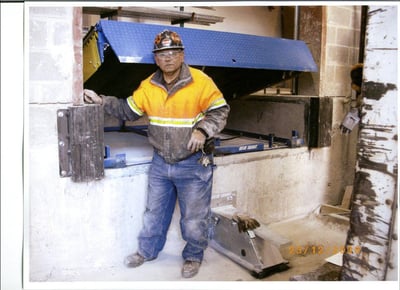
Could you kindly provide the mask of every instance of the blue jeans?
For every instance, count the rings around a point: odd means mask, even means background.
[[[210,208],[213,170],[211,165],[205,167],[198,163],[201,153],[197,153],[182,161],[172,164],[166,163],[163,158],[156,153],[154,155],[149,174],[149,184],[146,208],[143,220],[143,227],[139,235],[139,247],[138,252],[148,260],[156,258],[165,245],[168,228],[169,228],[177,200],[178,200],[181,214],[180,223],[182,236],[186,243],[182,253],[183,260],[202,262],[204,251],[208,245],[210,218],[211,209]]]

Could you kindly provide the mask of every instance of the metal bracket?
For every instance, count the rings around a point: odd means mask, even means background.
[[[250,230],[243,232],[238,231],[237,223],[227,216],[227,213],[223,214],[218,213],[212,209],[211,220],[213,221],[212,238],[209,245],[216,250],[250,271],[253,276],[259,279],[277,272],[283,271],[288,269],[288,262],[281,255],[278,245],[275,244],[273,236],[263,237],[257,234],[257,232]]]
[[[61,177],[68,177],[72,176],[71,157],[70,143],[69,126],[69,109],[59,109],[57,112],[57,118],[58,140],[59,162],[59,173]]]

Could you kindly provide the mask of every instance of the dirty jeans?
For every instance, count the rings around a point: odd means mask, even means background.
[[[181,215],[180,224],[182,236],[186,243],[182,253],[183,260],[202,262],[204,251],[208,244],[210,209],[212,182],[212,165],[205,167],[198,163],[201,153],[197,153],[182,161],[172,164],[166,163],[163,158],[155,152],[149,174],[149,184],[147,202],[143,220],[143,227],[139,235],[139,247],[138,252],[148,260],[156,258],[165,245],[168,228],[169,228],[177,200],[178,200]]]

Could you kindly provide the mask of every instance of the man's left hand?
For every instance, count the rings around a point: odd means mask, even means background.
[[[190,141],[188,142],[187,149],[189,150],[193,153],[203,148],[204,144],[206,140],[206,136],[201,132],[200,131],[195,129],[192,133]]]

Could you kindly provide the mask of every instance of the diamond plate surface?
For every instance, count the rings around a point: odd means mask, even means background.
[[[98,39],[107,43],[113,50],[121,63],[135,63],[150,64],[154,63],[152,51],[154,38],[158,33],[167,28],[177,32],[182,38],[185,48],[185,60],[189,65],[217,67],[244,68],[309,72],[318,70],[308,48],[304,42],[286,39],[250,35],[179,27],[106,20],[101,20],[97,25],[97,29],[103,36]],[[104,43],[99,42],[99,47],[104,47]]]

